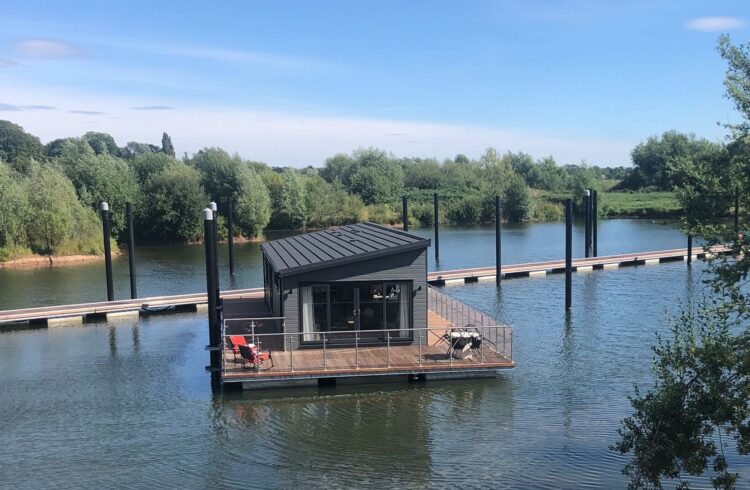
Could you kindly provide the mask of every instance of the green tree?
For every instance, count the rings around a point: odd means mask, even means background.
[[[242,194],[245,180],[245,172],[250,170],[237,155],[231,156],[225,151],[219,148],[204,148],[194,155],[188,162],[201,172],[201,181],[204,189],[212,200],[218,203],[220,214],[226,214],[228,207],[228,199],[237,197]]]
[[[159,174],[170,167],[179,163],[176,159],[163,153],[153,153],[149,152],[138,155],[133,158],[129,161],[130,166],[133,170],[137,179],[140,184],[146,184],[151,177]]]
[[[292,170],[288,169],[281,174],[281,187],[275,195],[276,198],[274,202],[273,211],[270,224],[273,229],[304,229],[308,219],[305,194],[305,187],[300,177]]]
[[[399,197],[403,192],[404,174],[400,164],[388,156],[384,151],[372,148],[356,150],[353,154],[354,168],[350,179],[351,183],[350,190],[360,196],[366,204],[375,204],[386,203]]]
[[[503,202],[503,214],[510,222],[518,222],[526,220],[530,214],[532,202],[528,187],[522,177],[514,173],[509,179],[507,187],[505,191]]]
[[[183,163],[177,162],[159,173],[151,176],[146,183],[136,210],[137,225],[136,229],[141,237],[159,242],[176,243],[196,240],[201,236],[202,230],[201,212],[206,206],[208,199],[201,186],[201,175],[197,170]]]
[[[670,178],[669,161],[680,158],[688,158],[703,153],[705,146],[712,144],[704,139],[698,139],[692,134],[686,134],[675,131],[667,131],[659,137],[651,137],[634,148],[631,154],[638,178],[638,182],[641,187],[652,187],[659,190],[670,190],[673,183]]]
[[[345,154],[339,154],[327,159],[320,173],[321,177],[330,183],[338,181],[348,188],[351,184],[350,178],[354,168],[354,163],[351,157]]]
[[[62,146],[60,156],[55,158],[54,162],[60,166],[73,184],[81,201],[96,211],[103,200],[109,203],[112,222],[112,232],[115,237],[125,228],[125,202],[134,202],[137,196],[137,187],[135,175],[126,162],[107,153],[97,154],[84,139],[66,141]]]
[[[241,194],[237,197],[234,209],[235,217],[239,231],[244,235],[248,237],[257,237],[261,235],[264,228],[268,225],[271,215],[271,202],[268,190],[262,178],[256,171],[249,169],[244,176],[243,189]]]
[[[68,178],[54,166],[44,165],[33,165],[30,171],[29,185],[31,189],[43,189],[43,192],[32,192],[28,193],[29,205],[29,217],[27,227],[27,232],[30,248],[35,252],[47,254],[57,254],[73,232],[78,211],[80,206],[76,194],[75,189]]]
[[[97,155],[106,154],[118,157],[120,150],[112,136],[106,133],[96,132],[87,132],[82,139],[88,143]]]
[[[165,131],[162,137],[162,145],[161,152],[169,156],[175,157],[175,151],[172,143],[171,138]]]
[[[644,393],[637,388],[631,399],[633,414],[622,421],[619,441],[611,448],[632,458],[624,471],[631,479],[631,488],[662,488],[665,479],[680,479],[680,488],[690,488],[683,475],[701,475],[709,471],[715,488],[734,488],[740,475],[730,471],[727,455],[731,445],[739,455],[750,455],[750,306],[750,296],[745,285],[750,274],[750,242],[747,227],[738,234],[723,224],[715,224],[715,216],[726,201],[727,190],[722,180],[738,170],[730,167],[725,151],[720,148],[713,152],[682,155],[670,160],[671,173],[684,206],[693,206],[689,224],[691,232],[706,238],[709,243],[732,243],[730,255],[712,261],[708,273],[708,287],[705,298],[696,304],[688,304],[672,322],[670,338],[660,340],[654,350],[654,386]],[[750,116],[747,96],[750,85],[750,46],[735,47],[723,36],[718,48],[729,64],[726,83],[727,92],[745,118],[745,123],[733,127],[735,136],[742,136]],[[741,151],[742,143],[731,151]]]
[[[14,253],[12,249],[23,248],[27,246],[26,230],[24,221],[28,213],[28,192],[21,176],[12,170],[10,166],[0,160],[0,207],[0,256],[4,255],[1,250],[5,249]]]
[[[28,173],[32,165],[32,161],[42,161],[44,154],[44,147],[38,138],[26,132],[22,127],[5,120],[0,120],[0,159],[11,165],[16,170],[22,173]]]

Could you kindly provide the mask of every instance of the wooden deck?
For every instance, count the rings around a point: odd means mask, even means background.
[[[228,349],[224,351],[224,367],[222,379],[226,383],[256,383],[272,381],[283,382],[308,379],[313,381],[322,378],[345,378],[390,375],[418,375],[434,373],[450,374],[456,377],[462,373],[491,372],[515,367],[515,363],[508,357],[497,352],[488,343],[481,349],[473,351],[471,358],[457,359],[448,355],[449,345],[440,337],[454,325],[430,309],[428,319],[429,328],[427,342],[420,346],[418,342],[406,345],[350,347],[309,348],[285,351],[271,349],[272,359],[264,362],[261,369],[243,368],[241,362],[235,360],[233,352]],[[260,349],[266,351],[271,343],[278,346],[283,345],[282,340],[271,337]]]

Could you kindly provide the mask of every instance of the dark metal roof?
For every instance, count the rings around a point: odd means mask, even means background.
[[[431,241],[397,229],[391,228],[368,222],[355,224],[342,226],[271,241],[262,244],[261,249],[275,270],[283,276],[326,268],[346,263],[361,261],[411,250],[428,248]]]

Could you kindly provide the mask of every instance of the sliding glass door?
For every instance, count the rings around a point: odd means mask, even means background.
[[[359,338],[366,342],[386,342],[384,329],[391,330],[390,335],[391,339],[411,339],[411,301],[412,291],[411,282],[402,281],[394,282],[372,281],[374,282],[341,282],[325,284],[317,284],[301,287],[301,313],[303,342],[322,342],[321,332],[337,332],[326,336],[327,341],[354,343],[354,331],[360,331]]]

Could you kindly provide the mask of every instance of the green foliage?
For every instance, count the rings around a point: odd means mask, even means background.
[[[509,222],[518,222],[526,220],[530,215],[532,202],[528,187],[520,176],[516,175],[512,175],[509,179],[503,202],[503,214]]]
[[[101,247],[96,243],[101,241],[101,229],[95,212],[79,203],[75,189],[69,180],[60,170],[50,165],[34,165],[30,170],[30,176],[27,184],[30,189],[44,189],[44,192],[28,192],[28,220],[25,225],[29,248],[36,253],[51,254],[92,253],[101,252]],[[99,240],[94,239],[98,236]]]
[[[719,38],[718,49],[721,56],[727,61],[728,67],[724,82],[727,98],[731,100],[744,119],[742,123],[728,126],[734,130],[737,138],[750,134],[750,43],[739,45],[733,45],[729,36],[725,34]]]
[[[136,229],[140,237],[153,241],[164,242],[182,242],[198,240],[202,233],[201,211],[206,207],[208,200],[201,186],[201,176],[199,172],[186,164],[175,162],[174,164],[147,180],[142,194],[135,211],[137,225]]]
[[[231,156],[223,150],[218,148],[204,148],[197,153],[187,162],[200,171],[202,184],[211,201],[217,202],[220,214],[226,214],[229,197],[236,199],[243,193],[243,187],[245,180],[245,172],[250,170],[243,163],[239,156]]]
[[[161,152],[171,157],[175,157],[175,152],[174,147],[172,143],[171,138],[165,131],[162,137],[162,145]]]
[[[78,140],[72,139],[64,143],[60,150],[60,156],[53,159],[54,163],[60,166],[73,184],[81,201],[89,206],[94,210],[98,209],[101,202],[105,201],[109,203],[112,223],[112,233],[115,238],[125,227],[125,203],[134,201],[137,194],[137,187],[135,175],[126,162],[105,152],[97,155],[85,139]]]
[[[148,152],[136,156],[131,159],[129,163],[135,174],[137,181],[142,185],[147,183],[150,177],[158,174],[170,167],[178,163],[174,158],[164,153],[154,153]]]
[[[291,169],[287,169],[282,174],[277,174],[279,178],[274,178],[273,188],[271,195],[273,204],[270,225],[271,229],[289,229],[296,230],[305,228],[308,218],[305,187],[301,177]]]
[[[403,191],[404,174],[401,166],[383,151],[371,148],[356,150],[353,155],[353,170],[350,179],[351,183],[350,190],[360,196],[366,204],[382,204],[399,197]]]
[[[256,237],[261,235],[264,228],[268,225],[271,214],[271,202],[268,190],[265,185],[260,175],[253,169],[248,169],[243,176],[242,192],[237,198],[234,207],[235,220],[239,231],[244,235],[248,237]]]
[[[28,213],[28,191],[22,178],[13,171],[10,166],[0,160],[0,207],[0,249],[7,249],[26,246],[26,229],[24,220]]]
[[[307,226],[313,228],[324,228],[332,226],[354,223],[364,220],[365,214],[365,205],[358,196],[348,194],[341,183],[337,181],[331,185],[320,177],[315,177],[309,177],[304,180],[305,188],[305,199],[308,217]]]
[[[41,161],[44,156],[44,147],[41,143],[38,138],[24,131],[22,127],[5,120],[0,120],[0,159],[9,164],[13,169],[22,173],[28,173],[32,165],[33,161]]]
[[[735,488],[739,475],[730,471],[725,451],[732,445],[738,455],[750,455],[750,304],[750,294],[745,286],[750,275],[750,242],[747,229],[736,231],[716,222],[716,217],[725,211],[734,183],[746,184],[750,169],[746,164],[748,157],[743,154],[750,115],[750,52],[749,45],[737,48],[731,45],[727,36],[720,38],[719,50],[729,64],[726,81],[727,93],[745,118],[744,124],[732,126],[736,140],[728,150],[719,145],[703,143],[685,154],[673,155],[667,159],[668,172],[678,198],[687,211],[686,224],[689,232],[705,237],[709,244],[731,243],[731,254],[712,260],[708,274],[706,297],[696,305],[689,305],[673,320],[670,340],[660,340],[654,350],[654,386],[643,395],[637,388],[631,400],[633,415],[621,421],[620,440],[611,448],[632,458],[624,471],[631,479],[630,488],[662,488],[663,479],[680,479],[680,488],[690,488],[683,475],[700,475],[710,471],[714,488]]]
[[[710,150],[713,144],[704,139],[698,139],[692,134],[685,134],[674,131],[667,131],[659,137],[652,136],[635,147],[631,154],[635,170],[627,183],[627,188],[634,189],[651,187],[657,190],[670,190],[674,183],[672,179],[669,167],[672,160],[694,157]]]
[[[81,138],[88,143],[97,155],[106,154],[114,156],[119,156],[120,151],[113,137],[107,133],[93,132],[88,132]]]

